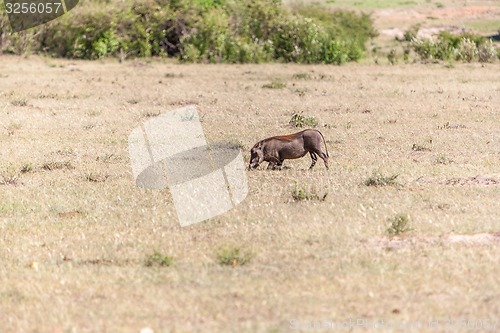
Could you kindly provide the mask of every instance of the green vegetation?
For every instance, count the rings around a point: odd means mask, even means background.
[[[454,35],[446,31],[439,34],[436,40],[427,38],[416,38],[414,29],[405,33],[405,40],[409,40],[409,46],[417,55],[422,61],[445,60],[454,60],[466,62],[472,62],[476,61],[483,62],[493,62],[497,57],[497,52],[491,40],[481,36],[469,33],[465,33],[458,35]]]
[[[34,167],[32,163],[30,162],[25,162],[21,167],[20,172],[23,173],[28,173],[33,171],[34,169]]]
[[[275,79],[271,81],[273,82],[268,83],[263,85],[262,88],[273,89],[282,89],[286,87],[286,83],[285,83],[278,79]]]
[[[311,75],[308,73],[297,73],[292,76],[294,80],[295,79],[301,79],[306,80],[311,79]]]
[[[17,167],[13,166],[15,165],[10,164],[10,165],[3,167],[0,168],[0,185],[17,185],[20,177],[20,172]]]
[[[292,198],[296,201],[307,201],[314,200],[325,201],[326,198],[329,192],[325,192],[321,197],[316,191],[316,190],[309,191],[303,187],[298,185],[295,181],[295,186],[293,191],[292,192]]]
[[[414,151],[431,151],[431,149],[425,145],[424,144],[420,144],[414,143],[411,148]]]
[[[375,187],[391,185],[397,185],[396,179],[398,176],[397,174],[389,176],[385,176],[378,172],[374,172],[372,176],[371,176],[366,180],[364,184],[367,186],[375,186]]]
[[[312,116],[303,116],[301,111],[300,113],[294,113],[291,118],[289,122],[290,126],[297,127],[301,128],[307,126],[315,127],[319,124],[316,118]]]
[[[64,169],[69,169],[67,170],[73,169],[75,168],[70,161],[66,161],[62,162],[58,161],[48,161],[50,162],[46,162],[41,165],[41,169],[48,171]]]
[[[366,42],[377,34],[369,15],[346,11],[333,11],[318,5],[300,6],[291,11],[278,0],[182,0],[170,1],[164,0],[116,1],[104,4],[96,0],[89,0],[80,4],[66,15],[47,24],[19,33],[7,33],[0,47],[4,53],[24,54],[31,52],[43,53],[57,57],[88,59],[97,59],[108,56],[118,57],[121,61],[128,57],[169,56],[187,62],[222,63],[255,63],[275,61],[305,63],[330,63],[339,64],[360,59],[363,55]],[[0,35],[9,30],[7,16],[3,10],[0,16]]]
[[[409,225],[409,218],[407,214],[399,214],[394,217],[388,220],[391,224],[387,231],[390,235],[395,236],[405,233],[409,231],[413,230]]]
[[[435,162],[437,164],[441,164],[445,165],[450,164],[454,162],[451,158],[449,158],[445,155],[443,154],[441,154],[437,156]]]
[[[153,254],[147,256],[144,263],[146,267],[155,267],[153,266],[162,267],[168,267],[172,265],[173,263],[173,257],[171,256],[165,255],[160,252],[155,250]]]
[[[28,104],[28,100],[25,98],[18,98],[20,99],[15,99],[11,101],[11,104],[14,106],[27,106]]]
[[[220,265],[232,266],[243,265],[247,264],[253,256],[252,252],[241,253],[241,249],[239,247],[229,246],[221,248],[217,251],[217,260]]]

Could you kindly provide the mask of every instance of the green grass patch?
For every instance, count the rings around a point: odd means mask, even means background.
[[[218,250],[216,254],[217,260],[220,265],[231,266],[241,266],[246,264],[250,262],[251,258],[253,257],[253,253],[246,251],[247,252],[242,251],[240,247],[230,246],[226,246]]]
[[[312,116],[304,116],[301,111],[300,113],[294,113],[291,118],[288,124],[294,127],[302,128],[306,126],[315,127],[319,124],[316,118]]]
[[[413,230],[414,229],[410,227],[409,222],[409,216],[406,214],[399,214],[389,219],[390,225],[388,229],[387,228],[387,233],[392,236],[395,236],[403,234],[409,231]]]
[[[144,265],[147,267],[167,267],[172,266],[173,262],[173,257],[168,255],[166,255],[156,250],[155,250],[153,254],[148,255],[145,260]]]
[[[292,192],[292,197],[294,201],[310,201],[312,200],[325,201],[328,194],[328,192],[326,192],[322,195],[318,194],[315,189],[309,190],[295,182],[295,184],[294,188]]]
[[[286,87],[286,83],[285,83],[278,79],[273,79],[272,82],[264,84],[262,87],[262,88],[273,89],[282,89]]]
[[[303,80],[307,80],[312,78],[310,74],[308,73],[295,73],[297,74],[293,74],[292,78],[294,79]]]
[[[397,181],[396,183],[396,179],[399,175],[397,174],[386,176],[378,172],[374,172],[369,178],[365,180],[364,184],[367,186],[372,186],[376,187],[387,186],[398,185]]]

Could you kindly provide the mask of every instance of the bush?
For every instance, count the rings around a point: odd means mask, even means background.
[[[168,255],[164,255],[164,254],[156,250],[155,249],[154,253],[147,256],[146,257],[144,261],[144,265],[147,267],[167,267],[172,266],[173,262],[173,257]]]
[[[468,62],[478,60],[482,62],[494,61],[496,51],[493,46],[491,40],[487,40],[481,36],[468,33],[464,33],[459,35],[454,35],[448,32],[443,32],[438,35],[437,39],[417,38],[413,38],[410,44],[410,48],[414,50],[421,60],[458,60]]]
[[[462,60],[470,63],[471,62],[477,57],[478,53],[478,49],[476,44],[473,40],[466,38],[464,38],[461,42],[459,46],[457,56],[457,60]]]
[[[282,89],[286,87],[286,83],[285,83],[278,79],[273,79],[272,82],[268,83],[263,85],[262,88],[273,89]]]
[[[431,39],[424,38],[422,39],[413,39],[411,43],[411,45],[414,51],[419,55],[422,60],[427,60],[434,59],[436,55],[436,46],[433,40]]]
[[[478,48],[478,58],[480,62],[493,62],[497,56],[497,51],[495,48],[491,39],[490,39]]]
[[[232,246],[227,246],[219,249],[216,254],[218,263],[221,265],[232,266],[244,265],[250,262],[254,254],[248,251],[246,253],[242,253],[241,248]]]
[[[291,194],[294,201],[309,201],[314,200],[325,201],[328,194],[328,192],[322,193],[324,194],[320,196],[315,189],[308,191],[305,187],[299,186],[297,182],[295,182],[295,186]]]
[[[316,118],[312,116],[307,116],[307,117],[302,115],[302,112],[298,113],[294,113],[291,118],[289,122],[290,126],[297,127],[301,128],[305,126],[310,126],[315,127],[319,124]]]
[[[385,176],[378,172],[375,172],[363,183],[367,186],[372,186],[379,187],[381,186],[396,185],[398,184],[396,180],[398,176],[398,174],[393,175],[389,176]]]
[[[108,2],[105,7],[98,0],[88,0],[79,4],[76,8],[60,18],[34,29],[18,34],[6,33],[7,22],[6,13],[0,13],[0,46],[4,52],[22,54],[30,51],[41,52],[58,57],[96,59],[108,56],[117,56],[122,60],[127,57],[169,56],[178,57],[185,62],[230,63],[255,63],[273,61],[308,63],[330,63],[339,64],[360,59],[363,55],[366,41],[376,35],[371,18],[365,14],[357,14],[353,12],[320,10],[314,6],[303,6],[300,10],[292,12],[278,0],[245,0],[237,1],[215,0],[129,0]]]
[[[413,230],[409,225],[409,218],[407,214],[399,214],[388,220],[391,224],[387,231],[390,235],[395,236],[405,233],[409,231]]]

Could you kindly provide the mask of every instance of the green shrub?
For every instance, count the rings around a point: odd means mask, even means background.
[[[418,38],[413,38],[410,44],[410,48],[414,50],[421,60],[459,60],[467,62],[471,62],[476,60],[483,61],[492,61],[494,52],[492,45],[484,37],[469,33],[465,33],[458,35],[454,35],[448,32],[441,32],[436,39]]]
[[[457,60],[462,60],[468,62],[472,62],[477,57],[478,53],[478,49],[476,43],[472,40],[468,38],[464,38],[461,42],[459,46],[457,56]]]
[[[9,166],[4,166],[0,167],[0,185],[17,185],[20,177],[20,170],[18,170],[18,168],[11,164],[7,165]]]
[[[390,235],[395,236],[405,233],[409,231],[413,230],[409,225],[409,218],[407,214],[399,214],[388,220],[391,224],[387,231]]]
[[[389,176],[385,176],[378,172],[375,172],[363,183],[367,186],[376,186],[374,187],[393,185],[397,185],[396,179],[398,176],[397,174]]]
[[[8,21],[5,12],[0,12],[1,51],[22,54],[32,51],[45,53],[58,57],[96,59],[108,56],[115,56],[122,60],[127,57],[169,56],[178,57],[185,62],[234,63],[255,63],[273,61],[308,63],[330,63],[339,64],[360,59],[364,54],[366,41],[376,35],[371,18],[367,15],[352,12],[323,10],[315,5],[306,5],[292,12],[279,0],[244,0],[238,1],[216,0],[149,0],[110,2],[104,6],[98,0],[87,0],[65,15],[51,22],[18,34],[7,33]]]
[[[424,38],[422,39],[413,39],[411,43],[413,50],[419,55],[422,60],[427,60],[434,59],[436,54],[436,46],[433,40],[431,39]]]
[[[479,46],[478,51],[478,56],[479,62],[492,62],[496,59],[497,55],[497,51],[495,48],[491,39],[489,39],[483,44]]]
[[[295,182],[295,186],[292,192],[292,197],[294,201],[307,201],[314,200],[325,201],[328,194],[328,192],[325,192],[321,197],[316,191],[316,190],[309,191],[305,188],[301,186],[299,186],[297,182]]]
[[[307,117],[302,115],[302,112],[298,113],[294,113],[291,118],[289,122],[290,126],[297,127],[301,128],[305,126],[309,126],[316,127],[318,123],[318,122],[315,117],[311,116],[307,116]]]
[[[165,255],[159,251],[155,250],[153,254],[147,256],[145,260],[144,265],[147,267],[151,267],[155,266],[162,267],[167,267],[172,265],[173,263],[173,257],[171,256]]]
[[[220,265],[234,266],[243,265],[247,264],[254,255],[250,252],[243,253],[239,247],[229,246],[221,248],[217,251],[217,260]]]
[[[271,81],[273,82],[268,83],[263,85],[262,88],[273,89],[282,89],[286,87],[286,83],[285,83],[278,79],[275,79]]]
[[[295,79],[302,79],[306,80],[311,79],[311,75],[308,73],[296,73],[295,75],[294,73],[292,77]]]

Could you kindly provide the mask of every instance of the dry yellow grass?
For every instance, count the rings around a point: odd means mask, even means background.
[[[289,332],[294,324],[315,320],[342,321],[359,318],[397,323],[426,323],[432,319],[465,319],[478,320],[500,318],[500,291],[499,244],[492,235],[483,242],[451,242],[449,235],[491,233],[500,230],[500,130],[498,64],[419,65],[385,66],[350,64],[345,66],[253,65],[181,65],[159,62],[76,62],[32,57],[28,59],[0,56],[0,177],[17,178],[0,186],[0,331],[5,332],[138,332],[146,326],[157,332]],[[179,227],[169,191],[145,191],[134,187],[127,149],[127,134],[148,117],[191,103],[197,104],[208,140],[241,143],[248,161],[248,150],[256,141],[269,136],[295,132],[288,124],[294,111],[315,117],[327,141],[331,167],[328,172],[320,161],[312,172],[307,171],[309,158],[285,162],[290,170],[248,172],[250,194],[242,204],[220,217],[184,228]],[[229,245],[254,255],[244,266],[220,266],[217,251]],[[408,213],[411,230],[401,236],[404,247],[387,240],[391,217]],[[295,181],[305,189],[328,195],[325,200],[293,202]],[[375,171],[387,176],[398,174],[397,185],[374,187],[363,184]],[[149,266],[144,263],[155,251],[174,257],[172,266]],[[261,88],[276,79],[287,84],[282,90]],[[445,330],[443,323],[434,332]]]

